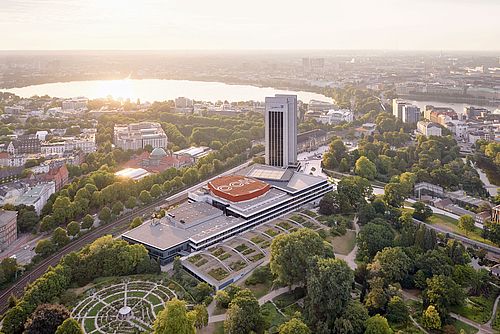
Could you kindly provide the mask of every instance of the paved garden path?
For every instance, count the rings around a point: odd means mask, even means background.
[[[498,332],[494,331],[491,327],[488,323],[484,324],[480,324],[470,320],[455,313],[450,313],[450,316],[455,319],[459,320],[477,329],[479,334],[494,334]],[[403,290],[402,293],[404,298],[416,301],[421,302],[420,298],[412,294],[407,291]]]
[[[258,299],[259,305],[262,305],[270,301],[280,295],[293,290],[296,286],[292,286],[292,289],[289,289],[289,287],[284,287],[274,290],[271,291],[267,294]],[[212,323],[224,321],[226,318],[226,314],[222,314],[218,315],[210,315],[209,318],[209,323]],[[215,302],[213,302],[209,305],[209,314],[213,313],[213,311],[215,308]],[[212,312],[210,312],[211,309]],[[211,305],[213,304],[214,306]]]
[[[499,302],[500,300],[500,295],[498,295],[495,301],[494,306],[492,311],[492,315],[490,319],[485,325],[489,325],[491,328],[495,319]]]

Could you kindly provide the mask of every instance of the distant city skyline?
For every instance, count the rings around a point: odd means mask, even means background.
[[[291,1],[280,0],[243,2],[228,0],[205,1],[201,0],[184,1],[180,0],[85,0],[0,0],[0,28],[3,32],[0,50],[214,50],[274,49],[278,50],[301,49],[339,49],[432,50],[500,50],[500,21],[497,16],[500,11],[500,0],[424,0],[420,1],[400,0],[352,0],[320,0],[295,3]]]

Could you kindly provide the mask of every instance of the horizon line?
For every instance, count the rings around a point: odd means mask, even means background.
[[[378,49],[350,48],[343,49],[325,48],[284,49],[277,48],[273,49],[267,48],[253,48],[223,49],[184,49],[180,48],[178,49],[0,49],[0,53],[3,52],[250,52],[302,52],[306,51],[311,52],[328,52],[351,51],[364,52],[368,51],[389,52],[465,52],[500,52],[500,49],[392,49],[382,48]]]

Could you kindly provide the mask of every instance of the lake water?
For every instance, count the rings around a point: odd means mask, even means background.
[[[480,108],[481,106],[471,104],[461,103],[450,103],[446,102],[428,101],[427,101],[426,101],[405,100],[412,104],[417,106],[423,111],[425,110],[425,106],[428,105],[432,105],[436,107],[449,107],[454,109],[457,114],[463,114],[464,112],[464,108],[467,107],[472,106]],[[485,108],[491,111],[493,111],[497,108],[490,106],[485,106]]]
[[[281,90],[268,87],[259,87],[247,85],[231,85],[218,82],[212,82],[181,80],[171,80],[149,79],[138,80],[134,79],[125,79],[123,80],[110,80],[78,81],[42,84],[3,90],[26,98],[35,95],[48,95],[52,97],[69,98],[83,96],[90,99],[103,98],[110,96],[116,99],[125,99],[147,101],[157,101],[172,100],[178,97],[185,97],[196,100],[217,102],[226,100],[231,102],[246,101],[264,101],[265,97],[277,94],[296,94],[299,100],[307,103],[312,99],[331,102],[333,100],[323,95],[309,92]]]

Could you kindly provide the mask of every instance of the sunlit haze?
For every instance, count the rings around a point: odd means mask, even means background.
[[[70,50],[105,49],[136,50],[159,49],[381,49],[408,50],[500,50],[500,0],[379,0],[319,0],[309,1],[261,0],[245,1],[223,0],[132,0],[0,0],[0,28],[3,32],[0,50]]]

